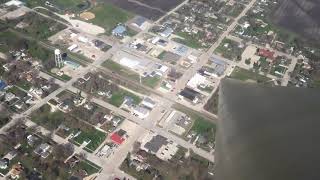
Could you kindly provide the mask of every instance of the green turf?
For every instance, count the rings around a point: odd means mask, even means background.
[[[113,5],[108,3],[103,3],[105,4],[98,5],[89,11],[95,14],[95,18],[89,21],[94,24],[95,24],[104,28],[108,34],[110,34],[113,28],[117,26],[117,24],[126,22],[130,19],[133,18],[133,14],[130,13]]]
[[[192,130],[200,134],[204,133],[202,132],[207,132],[208,130],[213,129],[215,130],[216,128],[215,124],[204,119],[200,117],[198,117],[194,122],[193,127],[192,125]]]
[[[128,96],[133,98],[134,102],[136,105],[140,103],[142,101],[140,97],[136,95],[125,90],[122,90],[122,89],[118,91],[113,93],[112,97],[110,98],[109,103],[117,107],[120,107],[124,101],[125,96]]]
[[[91,130],[85,131],[82,131],[80,134],[80,135],[73,139],[76,142],[80,144],[81,144],[85,141],[90,140],[92,141],[86,146],[88,149],[94,150],[93,151],[97,149],[101,143],[105,140],[106,136],[106,134],[105,133],[95,129]]]
[[[142,83],[147,86],[153,88],[157,87],[161,79],[158,77],[147,77],[142,79]]]
[[[176,34],[182,38],[173,38],[173,40],[179,43],[183,44],[187,46],[195,49],[199,49],[203,47],[202,46],[197,38],[197,37],[192,36],[187,33],[183,32],[179,32]]]
[[[80,12],[85,9],[89,7],[89,1],[83,0],[27,0],[26,5],[29,7],[33,8],[38,6],[42,6],[48,8],[49,8],[55,11],[60,10],[65,11],[67,10],[73,12]],[[45,4],[47,1],[54,5],[57,8],[51,8],[45,5]]]
[[[266,82],[271,80],[271,79],[265,76],[259,74],[255,72],[244,69],[237,67],[236,67],[230,76],[231,78],[236,79],[243,81],[245,81],[252,80],[260,83],[262,82]]]
[[[131,79],[135,81],[139,81],[140,77],[139,79],[139,74],[125,67],[124,67],[121,65],[111,60],[107,60],[101,65],[104,67],[122,76],[124,76]]]

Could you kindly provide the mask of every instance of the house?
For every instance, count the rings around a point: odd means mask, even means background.
[[[167,161],[171,159],[177,152],[179,149],[177,144],[172,142],[167,143],[169,144],[164,145],[160,148],[156,154],[157,157],[165,161]]]
[[[153,135],[151,139],[143,145],[142,149],[152,154],[154,154],[159,158],[165,161],[169,160],[170,159],[175,155],[178,150],[179,149],[177,144],[172,142],[169,142],[168,139],[160,135]]]
[[[112,147],[106,144],[106,146],[105,144],[101,150],[100,150],[98,155],[99,157],[106,156],[108,157],[112,152]]]
[[[9,102],[10,101],[16,97],[13,93],[9,92],[10,93],[6,93],[5,96],[5,101]]]
[[[133,21],[131,24],[131,25],[136,27],[142,30],[145,30],[147,28],[148,24],[147,21],[149,20],[146,18],[141,16],[137,16]]]
[[[200,94],[196,91],[192,89],[188,88],[186,88],[183,90],[178,94],[179,98],[184,99],[186,99],[196,104],[197,103],[199,102],[199,98]]]
[[[198,73],[197,73],[188,81],[187,86],[193,89],[197,89],[197,87],[201,84],[207,84],[209,83],[206,78],[206,77],[201,75]]]
[[[114,133],[110,136],[110,138],[112,141],[114,143],[118,145],[120,145],[126,140],[116,132]]]
[[[117,117],[118,118],[113,118],[112,121],[113,126],[116,127],[118,126],[121,121],[121,119]]]
[[[104,47],[106,45],[103,41],[99,40],[94,40],[92,41],[95,46],[95,47],[99,48],[99,49]]]
[[[134,115],[142,119],[143,119],[149,116],[150,112],[150,110],[140,106],[137,106],[135,109],[134,107],[133,114]]]
[[[33,146],[40,140],[37,136],[33,135],[28,135],[27,137],[27,141],[28,145]]]
[[[259,49],[258,51],[258,55],[262,57],[264,57],[273,61],[274,59],[275,61],[275,55],[274,57],[275,53],[275,52],[265,49]]]
[[[104,115],[104,119],[108,120],[106,121],[111,121],[114,117],[114,116],[111,112],[108,114]]]
[[[40,144],[34,151],[34,153],[40,156],[45,159],[46,158],[50,155],[52,149],[51,145],[50,145],[46,143],[42,143],[44,144]]]
[[[154,154],[156,154],[160,149],[163,145],[167,145],[168,143],[167,138],[164,137],[160,135],[156,135],[154,136],[153,136],[151,140],[146,143],[143,147],[143,149],[144,149],[148,152]]]
[[[1,159],[0,162],[0,169],[4,169],[8,168],[9,162],[9,160],[5,158],[3,159]]]
[[[125,96],[124,99],[124,105],[127,107],[132,107],[134,104],[134,99],[133,98],[129,96]]]
[[[0,91],[4,90],[7,86],[5,82],[1,80],[0,81]]]
[[[161,32],[158,34],[161,36],[167,38],[171,35],[174,31],[172,28],[168,27],[166,28]]]
[[[112,35],[116,36],[123,37],[125,33],[127,30],[125,26],[123,25],[119,25],[114,29],[112,31]]]
[[[151,99],[152,98],[146,97],[146,99],[145,97],[141,103],[142,105],[150,109],[152,109],[156,106],[156,102]]]
[[[75,155],[68,159],[68,161],[66,162],[69,166],[69,167],[73,168],[76,164],[80,162],[80,159],[76,156]]]
[[[93,105],[92,104],[88,104],[88,103],[84,105],[84,109],[85,108],[90,111],[91,110],[93,109]]]
[[[19,7],[23,5],[23,2],[16,0],[12,0],[7,2],[6,1],[5,6],[9,7],[10,6],[15,6]]]
[[[15,150],[13,150],[11,151],[4,156],[4,159],[8,159],[10,161],[17,156],[18,152]]]
[[[89,81],[91,78],[91,73],[88,73],[84,75],[83,80],[85,81]]]
[[[23,167],[22,165],[18,163],[19,164],[14,164],[11,170],[10,171],[10,175],[11,179],[19,179],[20,177],[20,175],[23,171]]]

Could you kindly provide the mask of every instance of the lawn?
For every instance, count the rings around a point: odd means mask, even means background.
[[[89,174],[87,175],[91,175],[99,172],[101,168],[101,167],[98,166],[87,160],[82,160],[75,168],[75,170],[84,170]]]
[[[247,81],[252,80],[258,83],[264,83],[271,80],[271,79],[265,76],[259,74],[255,72],[244,69],[237,67],[236,67],[230,76],[230,78],[239,80],[243,81]]]
[[[97,6],[89,11],[95,14],[95,18],[89,21],[94,24],[95,24],[104,28],[109,35],[115,26],[120,23],[124,23],[128,21],[129,19],[133,18],[133,14],[130,13],[111,4],[107,3],[104,3]]]
[[[161,179],[172,180],[193,180],[197,179],[201,180],[208,179],[212,179],[212,177],[207,173],[212,170],[208,168],[213,164],[210,163],[205,159],[199,156],[192,152],[191,152],[189,157],[185,157],[186,150],[179,147],[179,151],[175,154],[171,160],[165,161],[161,160],[154,155],[148,153],[146,156],[144,161],[152,167],[148,171],[142,170],[138,172],[134,166],[130,165],[130,161],[127,157],[123,162],[120,167],[121,170],[134,177],[139,180],[152,180],[156,171],[161,177]]]
[[[199,134],[203,134],[205,132],[211,131],[215,132],[216,128],[215,124],[204,119],[200,117],[197,117],[194,122],[193,126],[192,126],[191,130],[197,132]]]
[[[204,107],[204,109],[214,114],[217,114],[218,112],[219,96],[219,89],[217,89],[213,94],[212,96],[207,102]]]
[[[139,74],[125,67],[124,67],[118,63],[115,62],[109,59],[110,60],[106,60],[102,65],[104,67],[122,76],[124,76],[133,80],[138,81],[139,81],[140,77],[139,79]]]
[[[139,104],[142,100],[140,97],[132,93],[122,89],[121,89],[118,91],[113,93],[112,97],[110,98],[108,102],[113,105],[117,107],[120,107],[124,101],[125,96],[128,96],[133,98],[135,104]]]
[[[76,143],[81,144],[85,141],[91,140],[91,141],[86,147],[91,150],[93,151],[97,149],[101,143],[105,140],[106,136],[107,135],[103,132],[95,129],[90,129],[92,130],[82,131],[81,131],[80,135],[76,137],[73,139]]]
[[[197,49],[203,48],[202,47],[202,46],[197,38],[192,36],[187,33],[183,32],[179,32],[176,34],[182,38],[173,38],[172,40],[185,45],[192,48]]]
[[[72,77],[68,76],[69,75],[63,74],[62,76],[58,76],[57,74],[49,72],[50,71],[44,71],[44,73],[46,73],[51,76],[64,82],[66,82],[72,79]]]
[[[43,126],[49,130],[53,130],[57,129],[64,119],[64,113],[60,111],[52,112],[51,113],[51,108],[48,104],[44,105],[37,110],[32,113],[31,116],[31,120],[39,125]]]
[[[83,0],[28,0],[26,4],[29,7],[34,8],[32,7],[42,6],[48,8],[45,4],[47,1],[53,4],[56,8],[49,8],[56,11],[58,10],[67,11],[77,12],[82,11],[89,7],[90,5],[89,1]]]
[[[157,87],[161,79],[158,77],[147,77],[142,79],[142,83],[147,86],[153,88]]]
[[[223,57],[232,60],[241,60],[241,56],[244,50],[244,48],[239,46],[240,44],[237,42],[230,39],[225,38],[216,49],[215,52],[215,53],[219,54]]]
[[[30,82],[24,81],[19,81],[16,85],[21,88],[25,90],[25,91],[29,91],[32,85]]]
[[[14,28],[18,31],[34,38],[41,40],[45,40],[51,36],[64,29],[68,27],[63,24],[59,23],[51,19],[44,17],[33,12],[29,13],[28,13],[21,17],[19,17],[19,21],[17,20],[7,20],[7,23],[12,27],[16,26],[16,25],[20,24],[20,21],[26,24],[23,28]]]

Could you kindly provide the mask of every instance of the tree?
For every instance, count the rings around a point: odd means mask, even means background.
[[[74,146],[72,144],[68,143],[66,144],[60,144],[54,147],[54,149],[53,154],[56,160],[64,161],[65,160],[69,157],[74,153]]]

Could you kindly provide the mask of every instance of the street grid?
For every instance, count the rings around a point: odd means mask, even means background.
[[[196,111],[207,117],[215,123],[217,116],[203,109],[203,104],[194,106],[187,102],[179,100],[176,95],[180,89],[183,89],[195,73],[205,65],[210,57],[216,57],[225,61],[229,64],[229,68],[226,72],[232,72],[233,68],[237,66],[245,69],[249,68],[242,64],[219,56],[214,54],[215,49],[219,46],[224,39],[229,36],[232,30],[238,25],[238,21],[245,15],[256,2],[256,0],[251,0],[250,3],[246,4],[245,8],[239,16],[235,18],[235,21],[229,25],[227,29],[211,47],[199,57],[199,61],[186,71],[178,82],[174,91],[166,94],[160,92],[133,81],[125,77],[120,76],[101,66],[103,62],[111,57],[120,51],[124,52],[129,51],[126,44],[121,44],[112,40],[98,37],[95,39],[100,39],[105,42],[112,44],[112,48],[106,52],[102,53],[95,61],[91,62],[85,61],[77,57],[73,58],[87,65],[80,71],[74,73],[71,80],[67,82],[56,80],[54,81],[61,87],[44,98],[38,100],[36,104],[21,114],[15,114],[10,122],[0,129],[0,134],[5,133],[9,128],[18,123],[23,119],[26,125],[30,127],[37,125],[27,118],[36,110],[45,104],[51,99],[56,97],[60,93],[66,90],[76,93],[80,91],[72,85],[86,74],[94,69],[96,71],[100,71],[122,81],[128,82],[141,87],[151,92],[152,96],[162,105],[155,109],[152,115],[144,121],[123,110],[97,98],[92,98],[91,101],[97,104],[113,111],[122,116],[126,117],[132,129],[128,131],[129,137],[125,143],[118,148],[116,152],[106,159],[102,159],[95,155],[100,148],[94,153],[89,153],[80,148],[75,146],[75,153],[86,153],[87,159],[102,167],[102,171],[98,178],[102,180],[107,177],[124,176],[130,179],[134,178],[118,169],[122,161],[131,150],[133,143],[145,133],[150,131],[163,136],[175,142],[186,149],[190,149],[197,154],[214,163],[214,154],[201,149],[179,137],[170,133],[167,128],[162,128],[156,125],[162,119],[158,115],[163,110],[168,110],[172,105],[177,104]],[[271,49],[278,54],[292,59],[293,61],[289,67],[287,73],[283,76],[282,86],[287,86],[289,79],[289,72],[293,71],[297,61],[296,57]],[[156,26],[162,19],[173,13],[189,1],[186,0],[153,23]],[[69,28],[76,28],[71,25],[38,12],[30,9],[38,14],[64,24]],[[69,141],[53,134],[53,140],[59,143],[66,143]],[[149,28],[140,32],[131,38],[133,39],[147,33]],[[45,42],[38,43],[52,50],[56,48]],[[41,133],[46,134],[51,133],[46,129],[40,126]],[[48,75],[40,72],[40,76],[49,79]],[[32,39],[32,37],[20,34],[23,38]],[[217,85],[208,98],[218,89]],[[271,75],[266,76],[273,79],[277,77]],[[216,81],[216,85],[220,83],[221,78]],[[86,97],[86,92],[81,94]],[[101,146],[105,144],[103,142]]]

